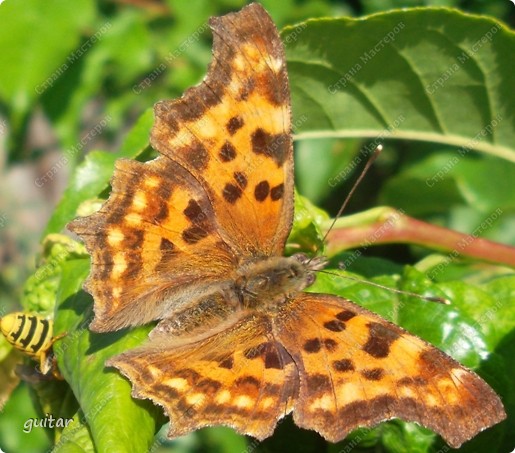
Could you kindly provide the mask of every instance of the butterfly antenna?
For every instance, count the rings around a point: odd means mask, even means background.
[[[369,158],[362,171],[357,179],[354,183],[352,187],[333,220],[329,228],[322,239],[322,243],[324,243],[328,235],[333,228],[336,222],[343,213],[355,191],[368,171],[371,166],[375,161],[384,148],[380,143]]]
[[[343,213],[355,191],[372,165],[383,150],[383,147],[380,143],[369,158],[359,176],[352,186],[352,187],[324,236],[322,242],[324,244],[328,235],[333,228],[336,222]],[[392,288],[368,281],[366,283],[379,288],[391,291],[398,294],[402,294],[418,298],[424,300],[447,305],[451,304],[448,300],[443,298],[430,296],[425,296],[411,292]],[[319,272],[325,273],[331,275],[340,275],[318,268],[320,269],[314,269]],[[363,282],[361,279],[345,276],[345,278],[356,281]],[[308,261],[310,262],[316,257],[313,257]]]
[[[321,243],[323,244],[327,238],[328,235],[333,228],[336,222],[340,217],[344,211],[348,204],[356,189],[359,185],[371,166],[383,150],[383,147],[380,143],[369,158],[362,171],[350,190],[340,208],[333,220],[330,226],[323,237]],[[307,262],[310,263],[314,256]]]
[[[330,275],[336,276],[355,281],[390,291],[399,294],[406,295],[414,297],[431,302],[439,303],[445,305],[449,305],[452,303],[447,299],[434,296],[425,296],[412,292],[393,288],[376,283],[368,281],[365,282],[361,279],[349,276],[342,276],[339,274],[332,272],[323,270],[319,270],[319,272],[324,273]]]

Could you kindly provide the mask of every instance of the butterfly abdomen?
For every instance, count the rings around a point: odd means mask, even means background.
[[[33,357],[38,357],[42,351],[48,350],[52,343],[53,326],[51,321],[46,319],[42,316],[20,312],[16,312],[7,315],[0,320],[0,330],[7,340],[17,349]]]

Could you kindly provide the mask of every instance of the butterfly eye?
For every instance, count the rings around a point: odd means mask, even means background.
[[[298,253],[294,255],[293,255],[295,259],[299,262],[303,264],[307,263],[309,261],[309,257],[306,254],[302,253]]]
[[[307,286],[310,286],[315,282],[316,278],[315,274],[311,273],[308,273],[306,277],[306,282]]]

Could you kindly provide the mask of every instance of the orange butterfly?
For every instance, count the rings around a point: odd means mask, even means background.
[[[283,48],[275,26],[262,6],[254,3],[237,13],[210,20],[214,36],[214,56],[206,79],[177,100],[159,102],[155,108],[156,119],[150,142],[162,155],[147,163],[120,159],[116,164],[111,196],[98,213],[71,222],[70,229],[82,237],[92,257],[91,273],[84,288],[95,297],[93,331],[106,332],[159,320],[147,345],[115,357],[108,361],[132,381],[134,397],[147,398],[164,407],[171,420],[169,437],[176,437],[205,426],[226,425],[262,440],[271,435],[279,419],[292,412],[296,425],[316,431],[333,443],[344,438],[350,431],[396,417],[419,423],[441,434],[451,446],[457,447],[480,431],[506,418],[500,398],[481,378],[429,344],[347,300],[335,296],[301,292],[315,281],[315,272],[325,264],[322,259],[308,260],[304,255],[282,256],[293,218],[293,169],[289,87]]]

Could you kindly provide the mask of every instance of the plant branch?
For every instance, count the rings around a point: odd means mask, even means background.
[[[354,215],[340,218],[327,236],[327,251],[329,255],[351,248],[390,243],[403,243],[414,244],[451,253],[457,256],[462,256],[515,266],[515,247],[498,243],[472,235],[463,234],[453,230],[427,223],[405,215],[401,211],[388,207],[379,207]]]

